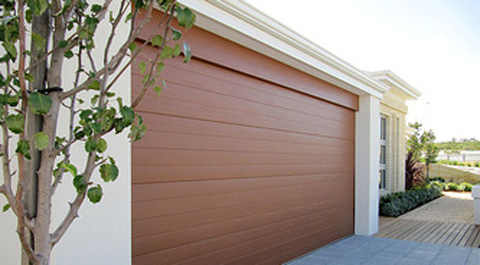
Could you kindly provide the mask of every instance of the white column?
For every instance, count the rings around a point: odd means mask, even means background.
[[[364,235],[372,235],[378,231],[378,223],[379,215],[378,211],[379,203],[379,149],[380,127],[380,116],[379,112],[380,106],[380,99],[368,95],[359,97],[359,110],[356,114],[356,135],[355,168],[355,234]]]

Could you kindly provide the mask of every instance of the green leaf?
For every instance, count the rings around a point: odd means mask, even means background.
[[[127,106],[123,106],[120,110],[120,113],[122,116],[124,126],[128,126],[134,122],[134,116],[135,114],[133,108]]]
[[[47,9],[49,5],[47,0],[27,0],[27,4],[29,8],[33,11],[35,15],[39,16]]]
[[[181,52],[181,49],[179,44],[175,44],[175,46],[173,50],[173,54],[174,56],[178,56]]]
[[[18,134],[24,131],[24,117],[22,114],[18,114],[16,115],[8,115],[5,120],[6,123],[9,130],[14,133],[17,134]]]
[[[186,42],[183,42],[183,46],[184,60],[184,61],[182,62],[187,63],[191,60],[192,56],[191,50],[189,46]]]
[[[8,211],[11,207],[10,204],[5,204],[2,209],[3,213],[4,212]]]
[[[72,176],[77,176],[77,168],[73,165],[69,163],[62,163],[60,167],[66,170],[72,174]]]
[[[182,32],[179,31],[172,27],[171,26],[172,34],[172,38],[177,41],[178,40],[182,37]]]
[[[161,59],[167,59],[173,57],[174,53],[174,50],[169,46],[165,46],[161,54]]]
[[[128,47],[129,49],[132,53],[136,51],[138,49],[136,44],[137,43],[133,42],[131,43],[130,43]]]
[[[65,57],[69,59],[73,57],[74,55],[72,51],[71,50],[67,50],[64,54],[64,58]]]
[[[2,42],[2,45],[7,52],[10,56],[11,58],[15,59],[17,56],[17,51],[15,45],[10,42]]]
[[[98,203],[101,199],[103,195],[103,193],[102,189],[100,185],[97,185],[97,187],[93,187],[88,190],[87,195],[88,199],[93,203]]]
[[[156,94],[156,96],[159,96],[161,92],[162,88],[162,87],[157,85],[155,86],[154,86],[153,90]]]
[[[144,61],[140,61],[138,65],[140,69],[141,74],[144,74],[146,71],[146,63]]]
[[[102,153],[106,151],[107,147],[107,142],[103,139],[99,139],[99,141],[97,145],[97,149],[99,153]]]
[[[79,194],[85,191],[88,185],[86,176],[81,175],[77,175],[73,180],[73,184],[76,189],[77,193],[79,193]]]
[[[62,49],[68,46],[69,42],[65,40],[63,40],[59,42],[59,48],[63,48]]]
[[[30,73],[25,73],[25,79],[30,82],[33,82],[34,80],[34,79],[33,75],[29,74]]]
[[[124,124],[123,119],[115,119],[115,133],[117,134],[121,132],[125,129],[126,126]]]
[[[196,15],[188,8],[182,8],[181,6],[177,6],[176,9],[177,13],[177,17],[179,25],[186,28],[186,29],[190,29],[194,24],[196,20]]]
[[[115,164],[103,164],[102,166],[101,164],[100,171],[101,177],[105,182],[114,181],[117,179],[119,173],[118,168]]]
[[[100,124],[96,122],[95,122],[90,125],[93,130],[95,134],[99,134],[101,132],[102,128]]]
[[[33,31],[32,36],[34,47],[37,51],[41,51],[45,49],[46,49],[46,39],[42,37],[42,36],[35,32],[34,33]]]
[[[86,151],[89,153],[90,153],[94,152],[97,148],[97,144],[94,139],[90,139],[86,141],[85,146],[84,146]]]
[[[46,95],[42,94],[38,92],[33,92],[29,97],[28,104],[32,112],[36,114],[40,114],[42,115],[47,114],[50,109],[52,105],[52,101],[51,98]]]
[[[133,18],[133,13],[130,13],[126,16],[125,21],[126,22],[127,22]]]
[[[92,81],[88,87],[88,89],[97,90],[97,91],[100,90],[100,82],[97,80],[93,80],[95,81]]]
[[[165,66],[163,62],[159,62],[157,66],[157,72],[162,72],[164,70]]]
[[[79,115],[82,120],[86,120],[90,118],[90,117],[93,113],[93,111],[88,109],[87,110],[83,110],[79,113],[81,114]]]
[[[153,35],[152,41],[152,45],[154,46],[161,47],[163,41],[163,37],[160,35],[155,35],[154,37]]]
[[[91,11],[95,13],[97,13],[101,11],[102,10],[102,6],[98,4],[93,4],[91,7]]]
[[[31,159],[31,157],[29,153],[30,149],[30,145],[28,141],[26,140],[19,140],[17,143],[17,147],[15,151],[15,152],[20,154],[24,156],[27,159]]]
[[[144,136],[147,129],[145,125],[143,124],[143,120],[140,115],[136,115],[136,116],[138,120],[136,124],[135,123],[131,125],[129,136],[131,142],[134,142],[140,140]]]
[[[49,137],[46,133],[42,132],[39,132],[34,135],[34,145],[38,150],[42,150],[48,147],[49,141]]]

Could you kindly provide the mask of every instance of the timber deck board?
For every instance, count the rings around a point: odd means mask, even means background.
[[[380,217],[380,223],[379,232],[373,236],[379,237],[406,240],[432,243],[455,246],[479,248],[480,244],[480,227],[473,224],[449,222],[435,221],[417,220],[397,218],[388,218]]]

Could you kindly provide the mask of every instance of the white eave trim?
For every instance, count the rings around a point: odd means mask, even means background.
[[[322,48],[258,10],[242,0],[179,0],[180,3],[194,10],[197,16],[197,26],[275,59],[316,77],[338,86],[357,95],[372,95],[379,98],[388,91],[388,87]]]
[[[391,84],[411,98],[409,99],[417,99],[421,96],[421,92],[420,92],[409,84],[394,73],[392,71],[388,70],[384,70],[382,71],[370,72],[369,74],[375,78],[381,81],[385,81]]]

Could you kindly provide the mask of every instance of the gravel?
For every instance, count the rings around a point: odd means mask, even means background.
[[[403,219],[422,220],[430,220],[473,224],[474,217],[473,216],[473,199],[470,192],[444,192],[443,196],[403,215],[399,217]]]

